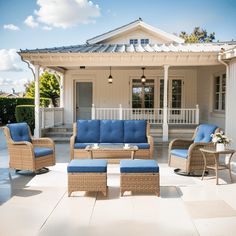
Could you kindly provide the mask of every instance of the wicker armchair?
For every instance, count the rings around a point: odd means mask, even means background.
[[[197,127],[191,140],[181,139],[175,139],[169,143],[169,151],[168,164],[170,167],[174,167],[178,169],[183,173],[189,175],[191,174],[202,173],[204,164],[203,158],[201,153],[199,149],[208,146],[212,146],[213,144],[211,141],[211,134],[219,131],[219,127],[218,129],[217,126],[209,124],[202,124]],[[209,155],[207,160],[209,164],[214,164],[214,157]]]
[[[17,123],[13,124],[8,124],[4,129],[5,135],[9,153],[9,167],[13,169],[20,170],[29,170],[34,172],[41,169],[46,167],[55,165],[55,147],[54,143],[51,139],[47,138],[42,138],[36,139],[32,137],[29,127],[26,123]]]

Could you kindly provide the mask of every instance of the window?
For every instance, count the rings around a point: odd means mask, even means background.
[[[138,44],[138,39],[130,39],[130,44]]]
[[[141,44],[149,44],[149,39],[141,39]]]
[[[214,110],[219,111],[224,111],[225,109],[225,101],[226,83],[226,74],[222,74],[222,75],[215,77],[214,84],[215,95],[214,104]]]
[[[147,80],[144,86],[141,82],[140,80],[133,80],[132,89],[132,108],[154,108],[154,80]]]

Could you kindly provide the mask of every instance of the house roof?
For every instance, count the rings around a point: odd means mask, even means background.
[[[171,34],[159,29],[147,24],[148,23],[143,22],[141,18],[138,19],[130,23],[117,28],[102,34],[87,40],[86,43],[89,44],[95,44],[100,43],[105,40],[109,39],[115,36],[117,36],[128,31],[133,30],[137,28],[142,28],[147,30],[152,33],[169,41],[170,41],[178,43],[183,43],[184,41],[183,39],[173,34]]]
[[[87,44],[63,47],[46,48],[38,49],[30,49],[20,50],[20,53],[129,53],[152,52],[208,52],[220,52],[223,50],[229,50],[235,47],[236,42],[232,42],[230,43],[204,43],[188,44],[184,43],[178,44],[180,43],[160,44],[135,44],[137,45],[129,44]]]

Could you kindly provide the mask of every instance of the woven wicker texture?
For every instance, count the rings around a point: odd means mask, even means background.
[[[7,145],[9,153],[9,167],[13,169],[22,170],[29,170],[34,172],[35,171],[44,167],[52,166],[55,165],[55,147],[54,143],[51,139],[47,138],[43,138],[35,139],[31,136],[30,130],[29,128],[29,133],[33,143],[21,141],[23,142],[14,142],[11,137],[9,128],[5,127],[4,128],[4,132],[6,137]],[[35,158],[34,151],[34,147],[45,147],[52,148],[53,150],[53,154],[37,158]]]
[[[121,196],[123,195],[125,191],[140,192],[154,193],[158,195],[156,196],[160,196],[160,188],[159,177],[159,173],[121,173],[120,180],[120,190]]]
[[[107,174],[105,173],[68,173],[68,196],[71,196],[71,193],[75,191],[101,191],[104,195],[105,197],[107,194]]]
[[[190,140],[174,139],[169,145],[169,155],[168,162],[169,166],[181,169],[181,170],[186,172],[187,174],[201,171],[202,173],[204,166],[204,161],[201,153],[199,149],[201,148],[214,146],[213,145],[213,143],[198,142],[194,143],[193,141],[195,137],[197,132],[197,127],[196,129],[192,139]],[[175,156],[171,154],[171,149],[188,149],[188,157],[187,159]],[[213,164],[214,162],[214,157],[213,155],[209,155],[208,160],[207,159],[208,164]],[[218,130],[217,128],[215,132],[219,132],[219,128]]]

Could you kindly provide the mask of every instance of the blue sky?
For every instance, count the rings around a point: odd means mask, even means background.
[[[189,32],[196,26],[200,26],[208,31],[216,33],[216,40],[223,41],[229,41],[236,38],[236,29],[235,25],[236,19],[236,0],[170,0],[152,0],[140,1],[128,0],[124,1],[120,0],[92,0],[92,4],[85,0],[0,0],[0,90],[9,91],[14,87],[16,91],[20,91],[24,90],[23,84],[28,80],[32,80],[32,74],[20,60],[16,53],[18,49],[52,47],[56,46],[82,44],[88,39],[112,29],[128,23],[140,17],[147,23],[170,33],[179,33],[183,30]]]

